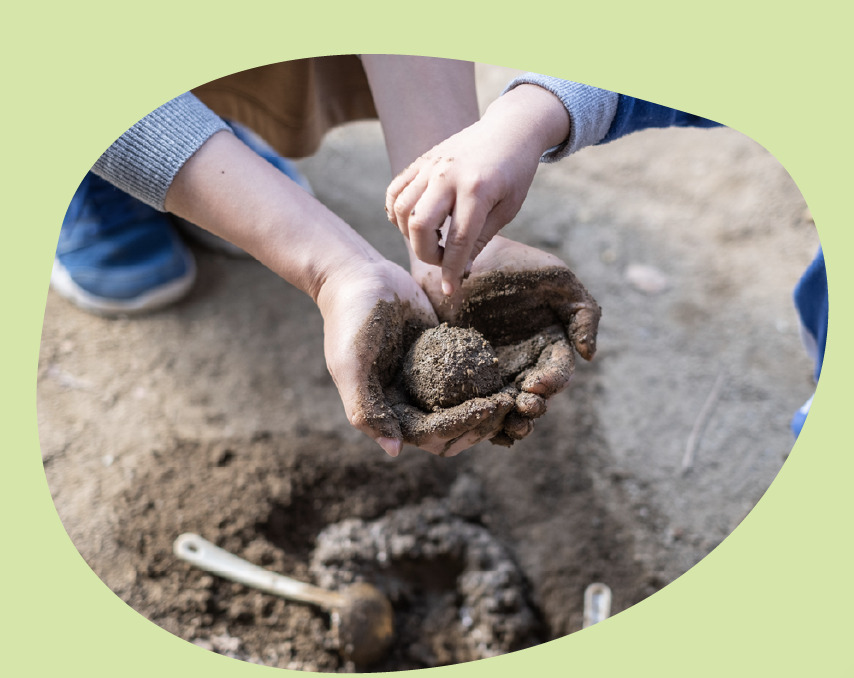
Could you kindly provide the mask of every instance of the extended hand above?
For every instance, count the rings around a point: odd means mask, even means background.
[[[414,161],[391,182],[386,193],[386,211],[389,218],[408,239],[416,257],[425,263],[442,267],[441,289],[449,296],[457,289],[465,272],[493,236],[516,216],[532,182],[542,153],[565,140],[569,132],[569,118],[560,100],[546,90],[529,85],[522,85],[493,102],[480,120],[440,143]],[[444,246],[440,230],[449,218]]]

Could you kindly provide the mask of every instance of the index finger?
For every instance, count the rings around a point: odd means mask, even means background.
[[[479,236],[485,225],[491,207],[482,201],[475,198],[462,198],[458,196],[452,215],[444,246],[444,251],[442,257],[442,290],[445,296],[451,296],[458,288],[464,276],[472,251]]]
[[[387,188],[385,202],[385,209],[388,219],[397,226],[394,207],[396,200],[400,194],[417,175],[420,167],[419,158],[397,175],[392,181]]]

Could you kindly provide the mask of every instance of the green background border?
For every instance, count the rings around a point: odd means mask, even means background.
[[[220,657],[171,636],[132,611],[102,584],[77,554],[53,509],[40,460],[35,399],[38,350],[52,257],[62,216],[78,181],[103,149],[129,126],[164,101],[193,86],[228,73],[269,62],[330,53],[373,52],[446,56],[548,73],[643,97],[721,121],[747,134],[773,153],[794,178],[812,211],[825,249],[833,314],[823,375],[808,423],[788,462],[753,512],[709,557],[661,592],[599,626],[523,653],[432,671],[466,677],[520,674],[609,676],[854,675],[850,644],[852,591],[850,538],[852,447],[846,428],[845,383],[851,383],[851,358],[839,353],[852,324],[841,312],[854,268],[841,263],[851,248],[850,208],[852,132],[846,118],[852,109],[850,12],[836,2],[809,2],[795,9],[780,3],[719,2],[708,6],[678,2],[527,3],[468,7],[458,1],[417,4],[319,2],[298,10],[280,3],[199,4],[193,7],[158,1],[135,5],[87,2],[7,8],[3,22],[3,127],[4,263],[0,271],[5,312],[2,355],[3,471],[0,475],[3,528],[0,629],[4,675],[252,675],[277,671]]]

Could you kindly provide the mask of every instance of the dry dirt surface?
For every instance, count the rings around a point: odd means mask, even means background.
[[[198,249],[199,279],[191,295],[172,309],[139,319],[105,320],[77,310],[51,292],[47,303],[39,364],[38,414],[45,471],[59,515],[76,547],[104,583],[138,612],[181,638],[240,660],[303,670],[345,672],[358,668],[339,657],[327,612],[270,596],[197,570],[173,557],[172,542],[181,532],[194,532],[260,566],[328,587],[364,579],[380,588],[393,604],[398,641],[372,671],[412,669],[468,661],[540,643],[581,629],[584,587],[598,581],[612,587],[615,614],[654,593],[698,562],[735,528],[771,484],[793,444],[787,420],[812,393],[811,366],[801,347],[790,291],[819,244],[803,199],[785,170],[765,150],[733,129],[647,131],[541,169],[521,213],[504,234],[562,257],[603,308],[597,355],[591,364],[579,360],[571,388],[554,398],[532,434],[509,449],[484,443],[450,460],[408,448],[394,461],[348,424],[322,355],[322,320],[310,300],[254,261],[233,259]],[[389,177],[379,127],[361,122],[333,132],[317,155],[301,163],[319,198],[391,258],[405,264],[404,246],[384,216],[382,199]],[[499,91],[512,72],[487,66],[478,71],[485,102]],[[689,469],[682,468],[689,439],[694,441]]]

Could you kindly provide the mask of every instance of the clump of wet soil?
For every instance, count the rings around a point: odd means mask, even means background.
[[[453,501],[430,499],[416,505],[397,509],[374,521],[350,519],[329,526],[319,533],[310,568],[321,586],[339,588],[365,576],[381,580],[395,608],[408,611],[397,626],[397,642],[429,667],[496,656],[537,644],[542,636],[539,620],[528,599],[528,584],[508,549],[484,527],[455,514]]]
[[[500,389],[503,384],[499,361],[493,348],[479,332],[471,328],[455,327],[443,323],[436,327],[425,330],[411,346],[403,362],[403,379],[407,392],[418,406],[427,411],[458,405],[471,398],[490,395]]]

